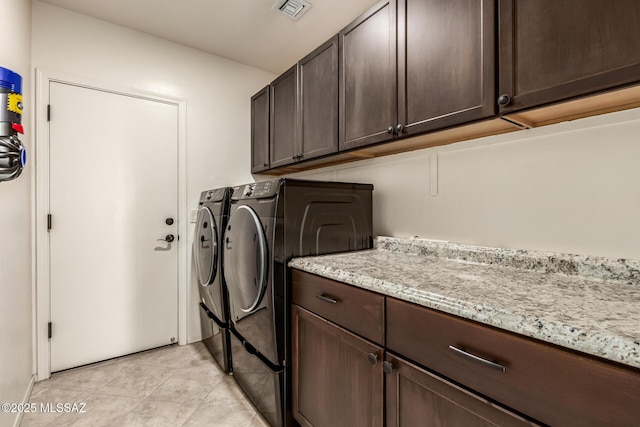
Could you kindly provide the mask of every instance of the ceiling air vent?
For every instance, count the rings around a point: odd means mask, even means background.
[[[279,0],[270,8],[283,14],[292,20],[298,20],[307,10],[311,8],[311,4],[305,1],[301,0]]]

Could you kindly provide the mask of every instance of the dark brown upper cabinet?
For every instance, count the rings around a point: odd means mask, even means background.
[[[470,122],[495,115],[495,4],[493,0],[398,0],[379,3],[347,27],[340,33],[341,51],[341,150],[365,146],[398,137],[414,135]]]
[[[292,165],[296,162],[338,152],[338,39],[336,35],[304,58],[271,83],[270,122],[271,126],[270,139],[270,168]]]
[[[562,0],[500,0],[499,5],[499,36],[500,50],[499,89],[501,112],[506,113],[544,105],[630,84],[640,81],[640,0]]]
[[[398,125],[397,132],[413,135],[477,120],[496,114],[495,88],[495,5],[494,0],[398,0]]]
[[[296,115],[298,110],[298,68],[296,64],[271,83],[270,116],[270,167],[272,168],[289,164],[296,160],[297,152],[297,146],[296,142],[297,132],[297,119]]]
[[[340,70],[340,151],[380,142],[393,138],[397,121],[396,54],[396,1],[392,0],[378,3],[340,32],[339,37],[341,61]]]
[[[257,173],[269,169],[269,134],[270,118],[269,114],[270,104],[269,100],[270,96],[270,87],[267,86],[251,97],[251,173]]]
[[[338,60],[338,36],[336,35],[298,62],[299,82],[299,109],[298,113],[299,125],[298,148],[296,154],[299,160],[305,160],[338,152],[338,125],[339,89]]]

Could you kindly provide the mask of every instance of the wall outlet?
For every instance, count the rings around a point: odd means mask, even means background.
[[[197,223],[198,209],[190,209],[189,212],[189,222],[192,223]]]

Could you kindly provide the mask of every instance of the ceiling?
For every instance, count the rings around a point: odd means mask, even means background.
[[[316,47],[336,33],[376,2],[375,0],[306,0],[313,5],[297,22],[270,9],[276,0],[52,0],[40,1],[132,29],[258,68],[278,74],[284,71]]]

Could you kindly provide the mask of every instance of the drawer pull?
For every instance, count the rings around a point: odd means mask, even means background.
[[[451,345],[449,345],[449,349],[461,355],[483,364],[488,367],[504,372],[506,371],[506,368],[502,365],[467,352],[461,349]]]
[[[337,304],[338,301],[336,299],[332,298],[329,297],[322,294],[317,294],[316,297],[326,302],[328,302],[332,304]]]

